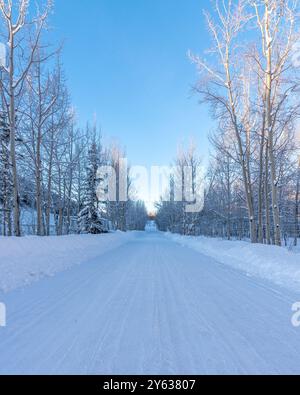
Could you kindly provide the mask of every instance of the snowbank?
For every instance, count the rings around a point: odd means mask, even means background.
[[[124,233],[119,232],[115,233],[94,236],[92,235],[74,235],[58,237],[38,237],[8,238],[0,237],[0,291],[7,292],[34,282],[43,277],[48,276],[52,276],[56,273],[66,270],[72,266],[84,263],[131,240],[133,233]]]
[[[239,269],[251,276],[257,276],[271,281],[279,285],[290,289],[294,291],[300,291],[300,252],[297,251],[293,252],[287,250],[287,249],[274,246],[268,246],[257,244],[253,245],[247,242],[239,241],[226,241],[218,239],[214,239],[203,237],[190,237],[168,234],[168,237],[184,246],[189,247],[215,259],[219,262]]]

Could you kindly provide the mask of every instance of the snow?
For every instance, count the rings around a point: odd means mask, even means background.
[[[127,233],[115,232],[117,233],[105,234],[96,236],[90,235],[74,235],[58,237],[40,237],[8,238],[0,237],[0,291],[7,292],[17,288],[25,286],[46,276],[52,276],[73,266],[87,262],[95,257],[100,255],[129,241],[135,235],[132,233]]]
[[[27,206],[23,206],[22,208],[21,206],[21,213],[20,217],[22,232],[23,235],[34,235],[36,234],[37,222],[37,211]],[[51,213],[50,216],[50,234],[52,235],[56,235],[56,231],[55,220],[53,213]]]
[[[148,232],[157,232],[158,230],[157,231],[157,226],[155,222],[156,221],[148,221],[148,222],[145,229]]]
[[[190,237],[168,234],[168,237],[184,246],[191,248],[213,258],[222,263],[231,266],[240,270],[251,276],[256,276],[271,281],[280,286],[296,291],[300,291],[300,250],[296,248],[291,252],[285,248],[274,246],[269,246],[241,241],[232,241],[203,237]]]
[[[72,268],[6,294],[0,292],[0,301],[5,304],[7,312],[7,327],[0,328],[0,374],[232,374],[300,374],[300,329],[292,325],[293,307],[300,299],[300,292],[293,292],[256,277],[250,277],[241,271],[223,264],[211,257],[187,247],[149,226],[149,232],[89,237],[82,236],[59,239],[40,239],[28,238],[21,241],[12,240],[9,253],[4,260],[11,259],[12,267],[18,263],[29,268],[31,260],[47,259],[49,265],[67,266]],[[222,251],[228,252],[234,247],[229,243]],[[239,256],[248,250],[245,245]],[[214,246],[221,248],[222,242]],[[1,252],[5,247],[2,240]],[[86,264],[74,265],[81,262]]]

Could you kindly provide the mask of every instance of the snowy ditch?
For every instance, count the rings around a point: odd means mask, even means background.
[[[40,237],[8,238],[0,237],[0,292],[8,292],[18,288],[26,286],[44,277],[51,277],[60,272],[68,269],[75,265],[79,265],[84,263],[126,243],[134,237],[134,233],[126,233],[116,232],[116,233],[97,235],[74,235],[58,237]]]
[[[278,285],[300,293],[300,252],[289,251],[285,248],[273,246],[269,246],[240,241],[231,241],[201,237],[191,237],[168,234],[169,238],[182,245],[193,249],[203,254],[213,258],[219,262],[230,266],[240,270],[246,273],[250,276],[254,276],[269,280]]]

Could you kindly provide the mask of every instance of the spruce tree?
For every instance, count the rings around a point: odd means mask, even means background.
[[[101,149],[94,140],[91,146],[88,153],[86,174],[86,178],[84,182],[83,189],[83,207],[78,216],[78,222],[79,232],[83,234],[100,234],[105,232],[105,230],[102,219],[99,207],[99,202],[97,196],[97,187],[99,181],[97,177],[97,173],[100,163]]]

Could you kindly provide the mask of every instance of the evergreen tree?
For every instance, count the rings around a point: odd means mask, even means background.
[[[99,202],[97,196],[97,186],[100,180],[97,177],[97,173],[100,163],[101,153],[101,149],[97,143],[93,141],[88,153],[86,174],[86,178],[83,187],[83,207],[78,216],[78,220],[79,232],[85,234],[100,234],[105,232],[105,227],[101,218],[101,215],[99,207]]]

